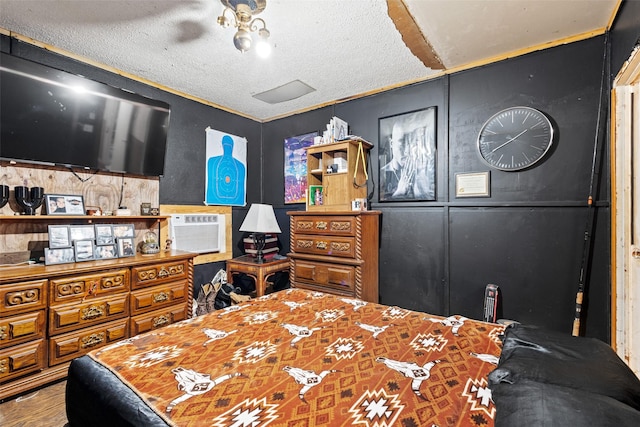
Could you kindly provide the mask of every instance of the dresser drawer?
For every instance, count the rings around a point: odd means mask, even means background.
[[[49,331],[50,335],[54,335],[74,330],[80,328],[128,316],[129,314],[129,294],[121,294],[108,297],[98,298],[92,298],[84,302],[53,306],[49,310]]]
[[[187,279],[188,275],[188,261],[184,259],[184,261],[164,263],[132,268],[132,289],[138,289],[155,285],[161,283],[183,279]]]
[[[355,236],[356,232],[356,222],[357,220],[355,216],[337,216],[333,217],[329,215],[320,215],[316,216],[296,216],[292,217],[292,225],[294,233],[307,234],[315,234],[339,236]]]
[[[45,337],[45,310],[39,310],[39,311],[27,313],[10,317],[0,318],[0,348],[4,348],[9,346],[23,343],[28,341]]]
[[[186,319],[186,308],[183,304],[178,306],[174,306],[133,317],[131,317],[131,323],[130,327],[132,336],[153,330]]]
[[[292,244],[293,252],[320,255],[327,255],[345,258],[355,258],[356,243],[354,237],[323,236],[303,235],[297,235]]]
[[[44,339],[35,341],[5,349],[0,350],[0,383],[10,380],[23,375],[37,372],[46,368],[46,345]]]
[[[49,362],[50,366],[65,362],[85,354],[94,349],[99,348],[128,337],[128,318],[121,319],[94,327],[49,338]]]
[[[32,281],[13,283],[0,285],[0,317],[3,317],[26,311],[31,311],[46,308],[47,304],[47,280]]]
[[[131,297],[131,316],[135,315],[178,303],[183,303],[187,300],[186,291],[187,282],[185,281],[162,284],[148,289],[132,292]]]
[[[296,284],[306,284],[313,285],[323,288],[318,290],[330,291],[331,290],[336,290],[344,294],[353,295],[356,279],[356,266],[326,263],[314,261],[310,262],[302,260],[294,260],[293,265],[293,276]]]
[[[104,271],[99,273],[55,279],[50,280],[50,296],[51,304],[82,300],[91,297],[127,292],[129,291],[129,269],[118,269],[120,270]]]

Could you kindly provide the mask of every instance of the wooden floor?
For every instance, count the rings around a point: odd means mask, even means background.
[[[62,427],[66,425],[67,421],[65,407],[65,389],[66,381],[62,381],[33,392],[28,393],[0,404],[0,426],[5,427]]]

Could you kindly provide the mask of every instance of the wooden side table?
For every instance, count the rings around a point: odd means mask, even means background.
[[[226,261],[227,282],[233,282],[233,273],[244,273],[253,278],[256,284],[256,293],[257,297],[263,296],[265,293],[267,279],[276,273],[289,270],[289,258],[266,261],[262,263],[255,263],[255,257],[245,255]]]

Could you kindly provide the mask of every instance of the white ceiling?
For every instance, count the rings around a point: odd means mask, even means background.
[[[264,19],[271,34],[272,56],[260,60],[253,49],[243,54],[233,47],[233,28],[221,28],[215,21],[224,8],[218,0],[0,0],[0,28],[20,38],[27,38],[88,62],[130,75],[172,91],[260,121],[266,121],[342,100],[367,94],[440,75],[444,71],[427,68],[405,44],[402,37],[408,27],[401,23],[399,32],[388,13],[387,0],[267,0],[267,8],[258,16]],[[548,46],[601,34],[611,22],[621,0],[403,0],[404,5],[448,72]],[[276,104],[268,104],[251,96],[291,82],[298,79],[317,90],[297,99]]]

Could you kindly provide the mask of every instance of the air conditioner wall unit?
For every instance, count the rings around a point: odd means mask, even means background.
[[[198,253],[225,252],[225,215],[221,214],[193,213],[183,213],[179,214],[172,214],[170,220],[170,238],[172,241],[172,248],[179,250]]]

